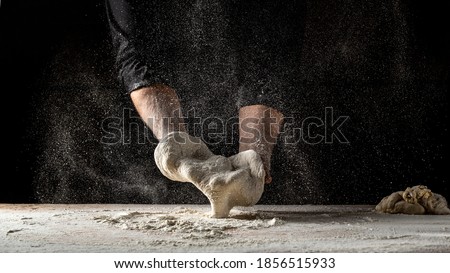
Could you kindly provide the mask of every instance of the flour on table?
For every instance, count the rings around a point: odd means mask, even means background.
[[[149,231],[157,231],[174,234],[183,239],[213,239],[221,239],[231,237],[230,231],[237,229],[257,229],[268,228],[284,224],[284,221],[278,218],[267,219],[263,219],[257,214],[244,212],[234,216],[237,218],[230,218],[216,219],[205,217],[204,213],[189,209],[180,208],[171,212],[127,212],[114,215],[109,215],[99,216],[94,218],[97,222],[106,223],[118,228],[126,230],[135,230],[144,232]]]
[[[265,173],[262,161],[259,155],[253,150],[244,151],[230,157],[215,155],[209,150],[205,143],[198,138],[189,135],[183,132],[172,132],[162,139],[156,148],[154,155],[156,164],[164,176],[174,181],[185,182],[191,182],[206,195],[211,204],[212,212],[212,217],[219,218],[228,217],[230,210],[235,206],[253,206],[259,201],[264,189],[264,181]]]

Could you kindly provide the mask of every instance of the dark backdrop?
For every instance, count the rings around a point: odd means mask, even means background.
[[[304,42],[298,62],[302,72],[298,76],[298,87],[294,111],[289,113],[292,122],[281,136],[281,140],[289,138],[307,116],[325,118],[325,107],[332,107],[334,116],[349,116],[341,129],[348,140],[346,144],[336,142],[311,145],[302,141],[292,145],[282,140],[274,151],[273,164],[274,183],[268,185],[260,203],[273,204],[375,204],[385,195],[412,185],[423,184],[449,197],[448,112],[449,31],[446,22],[449,10],[445,1],[417,1],[395,0],[367,1],[326,1],[304,0]],[[208,201],[191,185],[168,181],[157,170],[151,157],[156,144],[151,137],[145,138],[145,128],[117,83],[103,1],[47,0],[1,1],[1,52],[3,108],[4,163],[0,194],[0,202],[103,203],[204,203]],[[185,112],[196,108],[195,116],[235,119],[237,111],[233,95],[221,100],[218,91],[210,90],[202,96],[188,96],[182,101]],[[209,145],[214,152],[229,155],[237,152],[237,134],[228,129],[227,141]],[[211,141],[201,128],[192,128],[190,132]],[[117,143],[110,133],[117,131],[126,127]]]

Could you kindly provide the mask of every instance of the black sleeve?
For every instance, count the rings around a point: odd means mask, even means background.
[[[159,83],[169,84],[167,80],[162,78],[151,66],[151,62],[147,59],[145,49],[138,37],[138,33],[143,31],[136,22],[136,12],[140,11],[132,5],[131,0],[106,0],[107,15],[112,37],[114,50],[116,57],[116,64],[118,72],[118,78],[128,93],[137,89]]]

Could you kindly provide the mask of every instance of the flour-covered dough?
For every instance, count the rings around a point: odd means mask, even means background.
[[[259,155],[253,150],[244,151],[230,157],[226,157],[213,154],[201,139],[191,136],[184,132],[172,132],[162,139],[156,148],[154,155],[156,164],[164,176],[174,181],[185,182],[191,182],[206,195],[211,204],[212,210],[212,216],[217,218],[228,217],[230,210],[235,206],[252,206],[258,202],[264,190],[264,183],[265,173],[262,161]]]
[[[390,213],[419,214],[437,214],[439,215],[450,214],[450,210],[446,200],[441,194],[434,193],[424,185],[418,185],[413,187],[409,187],[404,191],[395,192],[388,196],[384,197],[376,207],[375,210],[379,212]]]

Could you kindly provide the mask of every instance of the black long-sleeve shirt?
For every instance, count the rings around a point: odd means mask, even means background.
[[[263,104],[279,108],[277,101],[283,96],[278,93],[287,90],[283,86],[295,69],[296,59],[300,50],[302,27],[301,27],[303,7],[299,1],[254,1],[250,0],[242,1],[210,0],[198,1],[107,0],[107,9],[116,55],[119,78],[127,92],[157,83],[163,83],[176,89],[183,83],[190,81],[206,81],[211,85],[230,80],[238,81],[239,89],[234,91],[239,98],[241,106],[253,104]]]

